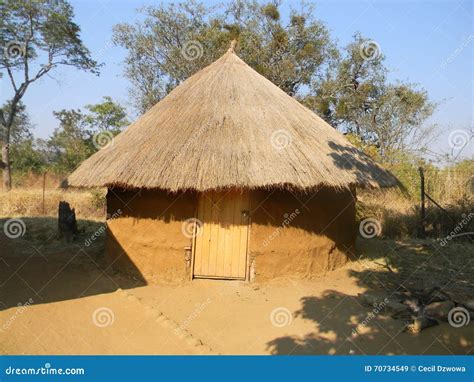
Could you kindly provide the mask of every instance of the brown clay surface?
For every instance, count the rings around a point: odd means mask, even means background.
[[[117,190],[109,191],[107,198],[108,202],[107,208],[109,216],[115,214],[120,210],[118,217],[108,221],[106,253],[114,268],[119,269],[126,268],[138,277],[142,277],[149,282],[180,282],[187,278],[184,247],[191,245],[191,239],[184,235],[182,229],[184,220],[194,217],[195,199],[191,193],[169,194],[165,192],[143,191],[138,192],[132,191],[125,192]]]
[[[255,259],[256,280],[264,281],[279,277],[291,276],[309,278],[337,268],[345,264],[353,254],[357,230],[355,223],[355,207],[354,196],[348,191],[337,192],[322,188],[319,190],[306,194],[283,191],[255,192],[252,199],[252,222],[250,242],[250,253]]]
[[[336,191],[323,188],[307,194],[284,191],[251,191],[251,222],[249,244],[249,262],[254,264],[253,270],[256,281],[265,281],[280,277],[294,276],[300,278],[311,278],[344,265],[353,254],[356,235],[354,195],[348,191]],[[191,245],[191,240],[183,234],[183,222],[195,216],[196,196],[191,193],[170,194],[158,191],[122,191],[115,189],[108,192],[108,214],[118,216],[108,221],[108,235],[106,252],[110,261],[116,269],[126,269],[149,283],[172,282],[181,282],[188,279],[190,270],[186,268],[184,247]]]

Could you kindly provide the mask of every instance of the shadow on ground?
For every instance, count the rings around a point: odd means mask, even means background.
[[[7,237],[5,225],[9,219],[0,219],[0,283],[0,310],[27,304],[38,304],[73,299],[97,294],[113,292],[119,288],[126,289],[146,285],[145,281],[138,273],[133,277],[123,275],[114,271],[104,259],[105,233],[105,223],[87,220],[78,220],[79,235],[69,243],[57,236],[57,219],[50,217],[22,218],[18,221],[16,231],[11,227]]]
[[[366,306],[359,296],[352,296],[328,289],[321,297],[307,296],[301,298],[301,308],[293,313],[293,317],[299,317],[314,323],[315,330],[303,336],[288,335],[276,338],[266,344],[270,354],[438,354],[441,348],[441,354],[474,354],[474,324],[457,328],[451,327],[448,323],[442,322],[437,326],[426,329],[418,334],[410,334],[403,331],[407,320],[393,319],[379,312],[374,307]],[[367,293],[373,294],[382,293],[390,296],[397,292],[422,291],[437,287],[455,296],[462,302],[474,298],[474,270],[473,245],[452,243],[446,247],[442,247],[434,241],[421,241],[397,242],[373,239],[359,242],[358,249],[361,259],[348,272]]]

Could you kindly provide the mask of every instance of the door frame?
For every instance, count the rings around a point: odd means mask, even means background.
[[[250,275],[249,269],[250,263],[250,255],[249,251],[250,243],[250,234],[252,222],[251,219],[251,194],[250,190],[246,190],[249,199],[248,206],[249,215],[248,217],[247,234],[246,243],[245,270],[245,274],[244,278],[220,277],[194,277],[194,267],[196,246],[197,230],[197,223],[194,224],[191,253],[191,266],[189,280],[191,281],[195,279],[222,280],[244,281],[248,282]],[[198,219],[198,215],[199,205],[203,193],[198,193],[196,200],[197,200],[196,206],[194,210],[194,215],[195,223]],[[205,223],[203,221],[203,226]]]

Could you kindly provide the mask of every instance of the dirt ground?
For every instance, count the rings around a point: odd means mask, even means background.
[[[102,262],[103,238],[99,237],[90,245],[85,245],[86,239],[100,228],[101,222],[79,221],[82,233],[76,241],[67,244],[55,238],[55,220],[46,218],[25,218],[26,232],[24,236],[12,239],[0,234],[0,354],[474,354],[474,324],[456,328],[445,322],[416,334],[405,333],[404,322],[378,313],[372,315],[373,309],[362,304],[358,294],[383,291],[390,293],[398,288],[426,288],[436,286],[468,296],[474,296],[472,244],[451,243],[444,248],[434,241],[411,241],[399,242],[377,239],[364,240],[357,244],[361,259],[338,270],[312,280],[279,279],[263,283],[247,283],[232,281],[197,280],[179,285],[146,285],[141,281],[105,268]]]

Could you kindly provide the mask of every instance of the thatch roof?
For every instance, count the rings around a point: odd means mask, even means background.
[[[343,188],[352,186],[387,187],[397,184],[395,178],[348,142],[345,137],[319,117],[254,70],[238,57],[231,49],[212,64],[190,77],[114,139],[113,143],[88,158],[68,178],[68,185],[79,187],[161,188],[171,191],[190,189],[201,191],[234,187],[240,188],[281,187],[305,190],[322,185]]]

